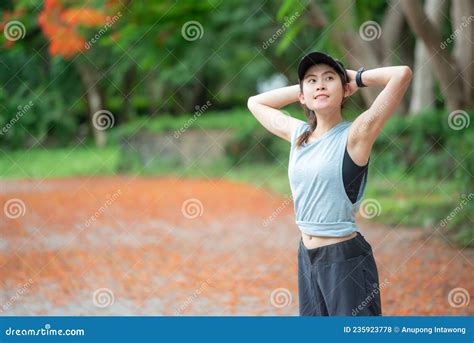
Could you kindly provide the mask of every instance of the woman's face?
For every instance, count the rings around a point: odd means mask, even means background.
[[[303,80],[303,90],[299,97],[300,102],[305,105],[311,110],[315,111],[322,110],[339,110],[345,94],[341,79],[335,70],[327,64],[316,64],[308,69]]]

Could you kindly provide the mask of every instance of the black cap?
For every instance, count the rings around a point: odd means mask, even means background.
[[[300,81],[303,79],[306,72],[313,65],[322,63],[330,66],[336,70],[341,76],[344,82],[348,82],[348,76],[345,68],[343,64],[339,61],[324,53],[320,52],[311,52],[303,57],[300,62],[298,66],[298,76]]]

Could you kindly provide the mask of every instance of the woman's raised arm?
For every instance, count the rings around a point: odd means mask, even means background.
[[[300,85],[294,85],[273,90],[249,97],[247,104],[248,108],[259,122],[270,132],[290,142],[292,133],[303,121],[300,120],[287,115],[278,109],[295,102],[298,101],[298,95],[300,91]]]
[[[382,130],[385,123],[395,110],[400,102],[409,85],[412,75],[411,69],[407,66],[395,66],[391,67],[385,67],[368,70],[363,72],[361,76],[362,83],[366,86],[385,86],[368,110],[359,115],[353,122],[352,126],[349,133],[348,147],[353,152],[351,155],[356,163],[362,164],[366,162],[375,141]],[[348,74],[350,79],[350,88],[354,89],[356,71],[348,70]]]

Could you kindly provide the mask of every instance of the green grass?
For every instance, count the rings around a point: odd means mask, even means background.
[[[0,176],[3,178],[45,178],[75,176],[95,175],[100,174],[109,175],[115,173],[117,164],[119,159],[119,147],[109,147],[102,149],[81,146],[76,148],[48,149],[33,149],[26,151],[18,151],[8,152],[0,151]]]

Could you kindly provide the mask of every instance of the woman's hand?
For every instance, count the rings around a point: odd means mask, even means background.
[[[347,69],[346,70],[349,79],[349,83],[345,86],[348,88],[348,93],[346,93],[346,96],[350,96],[354,94],[358,89],[358,87],[355,80],[356,75],[356,71]]]

